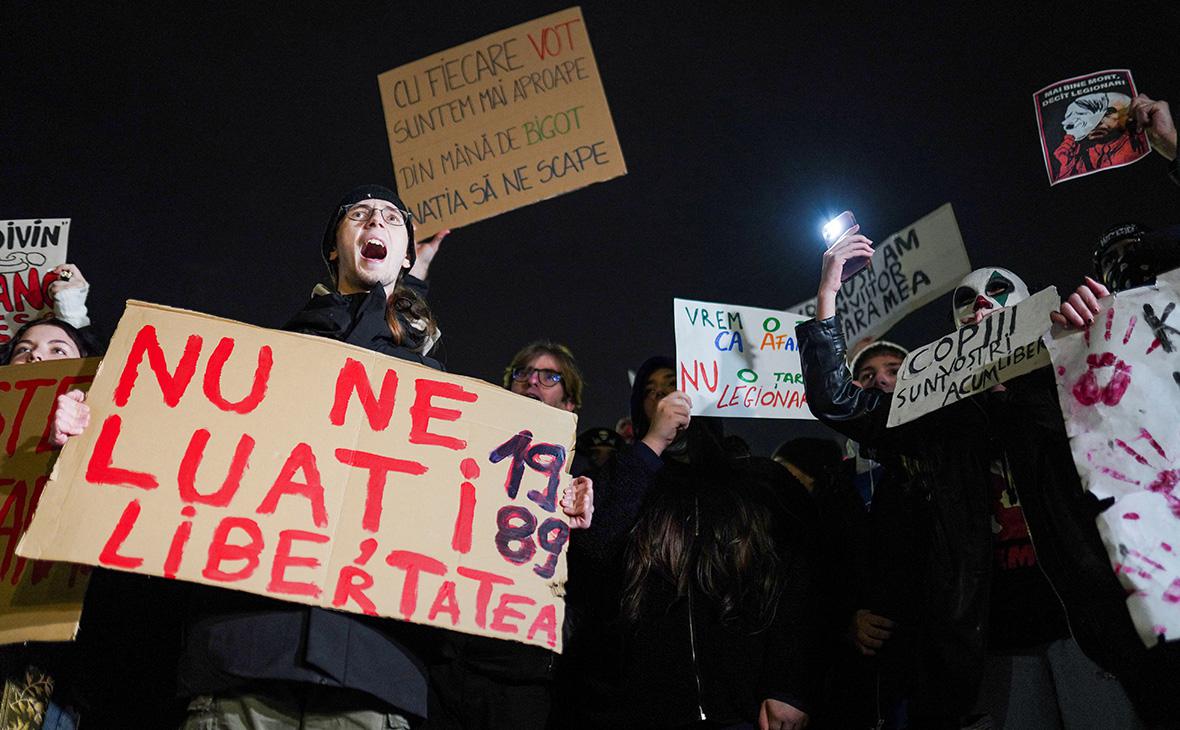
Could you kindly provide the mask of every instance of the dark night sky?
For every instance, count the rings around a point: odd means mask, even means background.
[[[988,3],[954,10],[948,2],[888,13],[844,3],[829,10],[725,9],[722,5],[586,2],[582,8],[630,174],[467,227],[448,238],[432,272],[431,301],[445,332],[449,370],[494,380],[519,346],[543,335],[572,345],[590,382],[581,426],[611,424],[627,408],[626,368],[673,348],[671,301],[674,296],[779,308],[813,296],[820,263],[818,228],[827,214],[851,207],[870,238],[894,231],[950,200],[974,266],[1000,264],[1021,273],[1034,289],[1050,284],[1071,291],[1088,271],[1091,250],[1102,229],[1127,219],[1160,226],[1179,220],[1180,191],[1168,181],[1162,157],[1049,188],[1037,139],[1032,92],[1059,79],[1109,68],[1131,68],[1141,92],[1180,103],[1180,9],[1170,1],[1003,11]],[[469,3],[227,3],[184,14],[165,4],[7,2],[1,9],[0,218],[72,217],[70,255],[92,282],[91,315],[110,330],[129,297],[276,327],[301,305],[322,272],[317,245],[332,204],[357,182],[394,182],[376,77],[382,71],[568,6],[561,2]],[[950,330],[949,294],[907,320],[889,336],[913,347]],[[819,428],[781,421],[731,424],[763,453],[788,436]]]

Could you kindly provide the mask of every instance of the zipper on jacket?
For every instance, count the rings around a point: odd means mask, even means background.
[[[1021,514],[1037,564],[1038,569],[1050,587],[1062,610],[1070,636],[1076,643],[1076,635],[1073,629],[1069,612],[1065,603],[1053,581],[1045,570],[1038,552],[1032,530],[1024,511],[1023,501],[1013,478],[1009,464],[1006,450],[1002,448],[1001,443],[1002,465],[1005,479],[1015,492],[1021,507]]]
[[[1076,642],[1076,635],[1073,629],[1068,609],[1057,588],[1050,577],[1045,571],[1037,550],[1031,526],[1024,514],[1023,502],[1014,480],[1008,459],[1007,451],[1000,439],[992,437],[990,440],[994,446],[999,446],[997,450],[1001,457],[1000,464],[1004,472],[1005,481],[1014,490],[1021,505],[1021,514],[1037,564],[1038,569],[1044,577],[1060,606],[1071,638]],[[992,419],[986,408],[981,403],[975,402],[976,406],[982,413],[990,428]]]
[[[878,665],[875,670],[875,697],[876,723],[873,730],[883,730],[885,722],[884,716],[881,705],[881,670]]]
[[[707,720],[706,714],[703,708],[703,691],[697,659],[695,640],[693,593],[692,579],[687,582],[688,614],[690,648],[693,671],[697,692],[697,700],[698,720],[703,721]],[[694,495],[694,522],[693,526],[694,546],[699,535],[699,500]]]

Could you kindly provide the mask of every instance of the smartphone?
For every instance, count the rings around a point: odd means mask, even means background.
[[[850,210],[846,210],[823,226],[822,232],[825,243],[829,249],[856,229],[857,223],[854,215]],[[846,261],[840,279],[844,281],[860,272],[870,261],[870,257],[859,257]]]
[[[829,248],[837,242],[854,227],[856,226],[856,220],[854,215],[851,211],[846,210],[826,224],[822,230],[823,236],[825,243]]]

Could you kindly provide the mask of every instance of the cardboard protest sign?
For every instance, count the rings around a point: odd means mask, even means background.
[[[692,415],[769,418],[814,419],[806,403],[798,351],[794,335],[796,323],[806,321],[805,317],[781,311],[676,298],[674,304],[678,388],[692,398]]]
[[[63,449],[41,507],[17,551],[26,557],[63,560],[229,588],[316,606],[394,618],[560,649],[568,523],[558,504],[577,421],[573,415],[474,379],[451,375],[327,339],[259,328],[189,312],[130,302],[89,394],[91,426]]]
[[[1054,287],[1049,287],[1018,303],[996,311],[977,324],[964,325],[955,332],[910,352],[898,373],[887,426],[891,427],[908,422],[950,404],[987,390],[993,386],[1049,364],[1049,356],[1042,338],[1051,325],[1049,314],[1059,308],[1060,300]]]
[[[1051,185],[1070,179],[1130,164],[1150,154],[1149,142],[1142,130],[1132,135],[1127,128],[1131,101],[1137,95],[1129,69],[1114,69],[1071,78],[1047,86],[1033,94],[1044,160]]]
[[[52,310],[52,301],[48,295],[48,287],[57,277],[51,271],[57,266],[66,262],[70,219],[23,219],[0,221],[0,345],[7,343],[21,326]]]
[[[1084,332],[1068,331],[1046,339],[1057,377],[1058,393],[1073,454],[1083,485],[1100,499],[1114,498],[1114,503],[1095,518],[1114,568],[1127,593],[1127,604],[1138,633],[1146,646],[1180,638],[1180,435],[1175,414],[1180,407],[1180,321],[1174,312],[1180,300],[1180,270],[1160,277],[1155,286],[1134,289],[1100,301],[1104,308]]]
[[[847,343],[851,347],[865,338],[878,339],[905,316],[952,289],[972,270],[951,204],[947,203],[904,229],[876,243],[871,265],[844,282],[836,300],[836,306]],[[815,317],[816,303],[814,298],[789,308],[789,311]]]
[[[378,78],[399,193],[413,212],[419,239],[445,228],[461,226],[627,173],[580,8],[574,7],[484,37],[380,74]]]
[[[34,641],[62,641],[72,639],[76,633],[89,574],[89,567],[70,564],[31,561],[16,555],[17,543],[33,515],[49,479],[50,469],[58,453],[48,442],[49,428],[56,397],[72,389],[87,390],[98,365],[98,359],[70,359],[0,367],[0,542],[4,546],[0,562],[0,644]]]

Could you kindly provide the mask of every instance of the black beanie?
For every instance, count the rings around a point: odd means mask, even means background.
[[[416,259],[414,243],[414,230],[411,217],[406,206],[393,190],[380,185],[370,184],[359,186],[348,192],[339,202],[333,212],[322,239],[321,254],[329,273],[330,280],[335,284],[336,271],[329,257],[336,244],[336,229],[345,212],[345,208],[368,199],[385,200],[391,202],[405,213],[406,226],[408,241],[406,254],[412,267]]]

